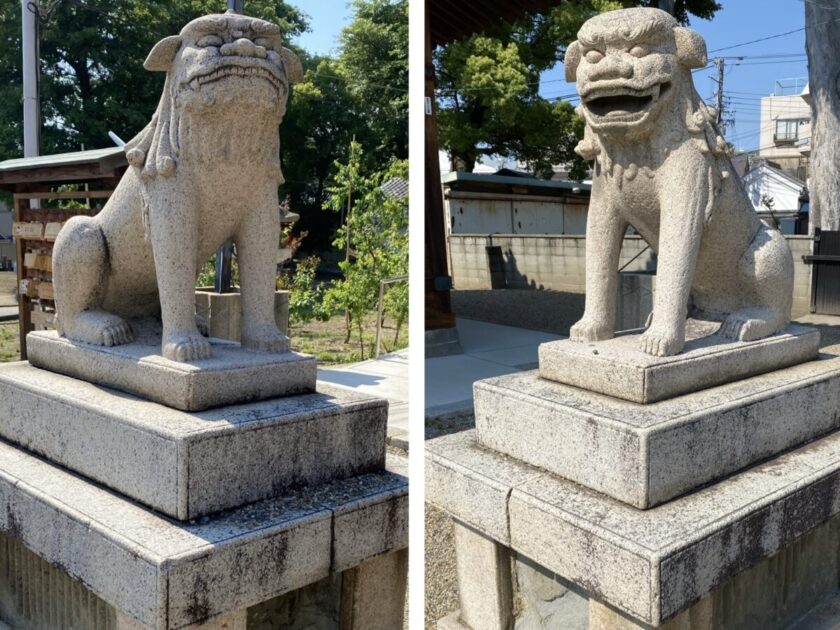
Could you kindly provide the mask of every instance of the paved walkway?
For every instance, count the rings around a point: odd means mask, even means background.
[[[554,334],[460,318],[456,323],[464,354],[426,359],[425,364],[426,391],[425,406],[426,415],[438,415],[468,410],[472,407],[472,384],[477,380],[536,368],[538,360],[538,347],[541,343],[565,338]]]
[[[388,437],[390,443],[407,449],[408,435],[408,406],[409,394],[408,371],[408,349],[383,355],[378,358],[358,363],[319,369],[318,380],[350,388],[363,393],[377,396],[389,400]]]

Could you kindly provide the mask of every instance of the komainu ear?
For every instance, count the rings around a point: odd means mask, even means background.
[[[152,48],[144,63],[144,69],[151,71],[161,71],[165,72],[169,70],[181,44],[181,37],[176,35],[167,37],[161,40]]]
[[[691,69],[704,67],[707,63],[707,54],[705,41],[701,35],[695,31],[682,27],[674,27],[674,33],[678,58],[683,66]]]
[[[287,78],[290,84],[295,84],[301,82],[303,79],[303,70],[301,62],[297,55],[294,52],[287,48],[283,47],[280,51],[285,67]]]
[[[565,80],[568,82],[572,82],[576,81],[576,71],[580,61],[581,56],[580,51],[580,46],[578,42],[574,41],[567,47],[564,58]]]

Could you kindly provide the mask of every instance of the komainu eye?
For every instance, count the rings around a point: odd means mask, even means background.
[[[637,57],[642,57],[648,54],[649,51],[646,47],[637,45],[631,48],[629,52],[632,56]]]
[[[604,54],[597,50],[591,50],[585,53],[585,57],[586,61],[590,63],[597,63],[604,58]]]
[[[212,46],[216,47],[220,46],[224,44],[222,38],[216,35],[207,35],[202,37],[196,42],[196,46],[201,47],[208,47]]]
[[[258,37],[253,40],[256,45],[263,47],[267,49],[271,49],[271,41],[267,38],[262,37]]]

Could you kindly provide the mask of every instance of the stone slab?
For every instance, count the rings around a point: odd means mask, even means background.
[[[776,335],[750,342],[731,341],[714,334],[721,324],[689,320],[687,327],[687,340],[684,350],[675,356],[659,357],[644,353],[639,346],[639,334],[630,334],[595,343],[581,343],[564,340],[541,344],[539,351],[539,372],[543,378],[638,403],[651,403],[771,371],[815,359],[819,351],[820,332],[814,328],[792,324]]]
[[[0,365],[0,436],[172,517],[185,520],[278,495],[291,489],[383,469],[388,402],[319,382],[318,392],[196,412],[181,411],[18,362]]]
[[[254,352],[243,349],[237,343],[211,338],[212,358],[186,363],[169,360],[160,355],[160,342],[153,337],[120,346],[107,347],[72,341],[59,337],[56,331],[38,331],[27,334],[27,356],[32,365],[125,392],[181,410],[198,411],[220,406],[261,400],[315,391],[317,360],[311,356],[293,352],[279,354]]]
[[[380,531],[382,539],[336,537],[336,516],[353,503],[357,512],[378,509],[382,504],[401,503],[407,493],[407,478],[385,471],[363,475],[253,504],[189,524],[172,521],[13,446],[0,442],[0,529],[23,542],[29,549],[82,582],[101,599],[139,622],[163,630],[182,628],[251,606],[316,581],[336,571],[335,557],[352,557],[364,561],[407,546],[405,519],[394,519],[393,524],[399,531]]]
[[[476,438],[482,445],[564,477],[639,508],[650,508],[840,427],[840,356],[823,353],[818,360],[647,405],[630,402],[539,378],[536,371],[484,380],[474,384]]]
[[[523,475],[522,464],[478,445],[472,430],[427,441],[426,469],[429,476],[448,479],[449,487],[427,486],[427,500],[478,530],[486,523],[507,522],[510,537],[498,540],[587,591],[591,596],[644,623],[655,626],[681,612],[737,574],[770,557],[808,531],[823,524],[840,512],[840,433],[834,433],[691,494],[650,510],[639,510],[564,479],[535,469],[530,477]],[[485,485],[492,497],[506,490],[506,500],[464,503],[450,499]]]

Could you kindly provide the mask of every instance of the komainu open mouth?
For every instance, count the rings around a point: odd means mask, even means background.
[[[670,83],[665,82],[643,92],[624,89],[614,89],[604,93],[594,89],[588,97],[584,99],[585,106],[591,113],[598,117],[633,118],[642,114],[670,88]]]

